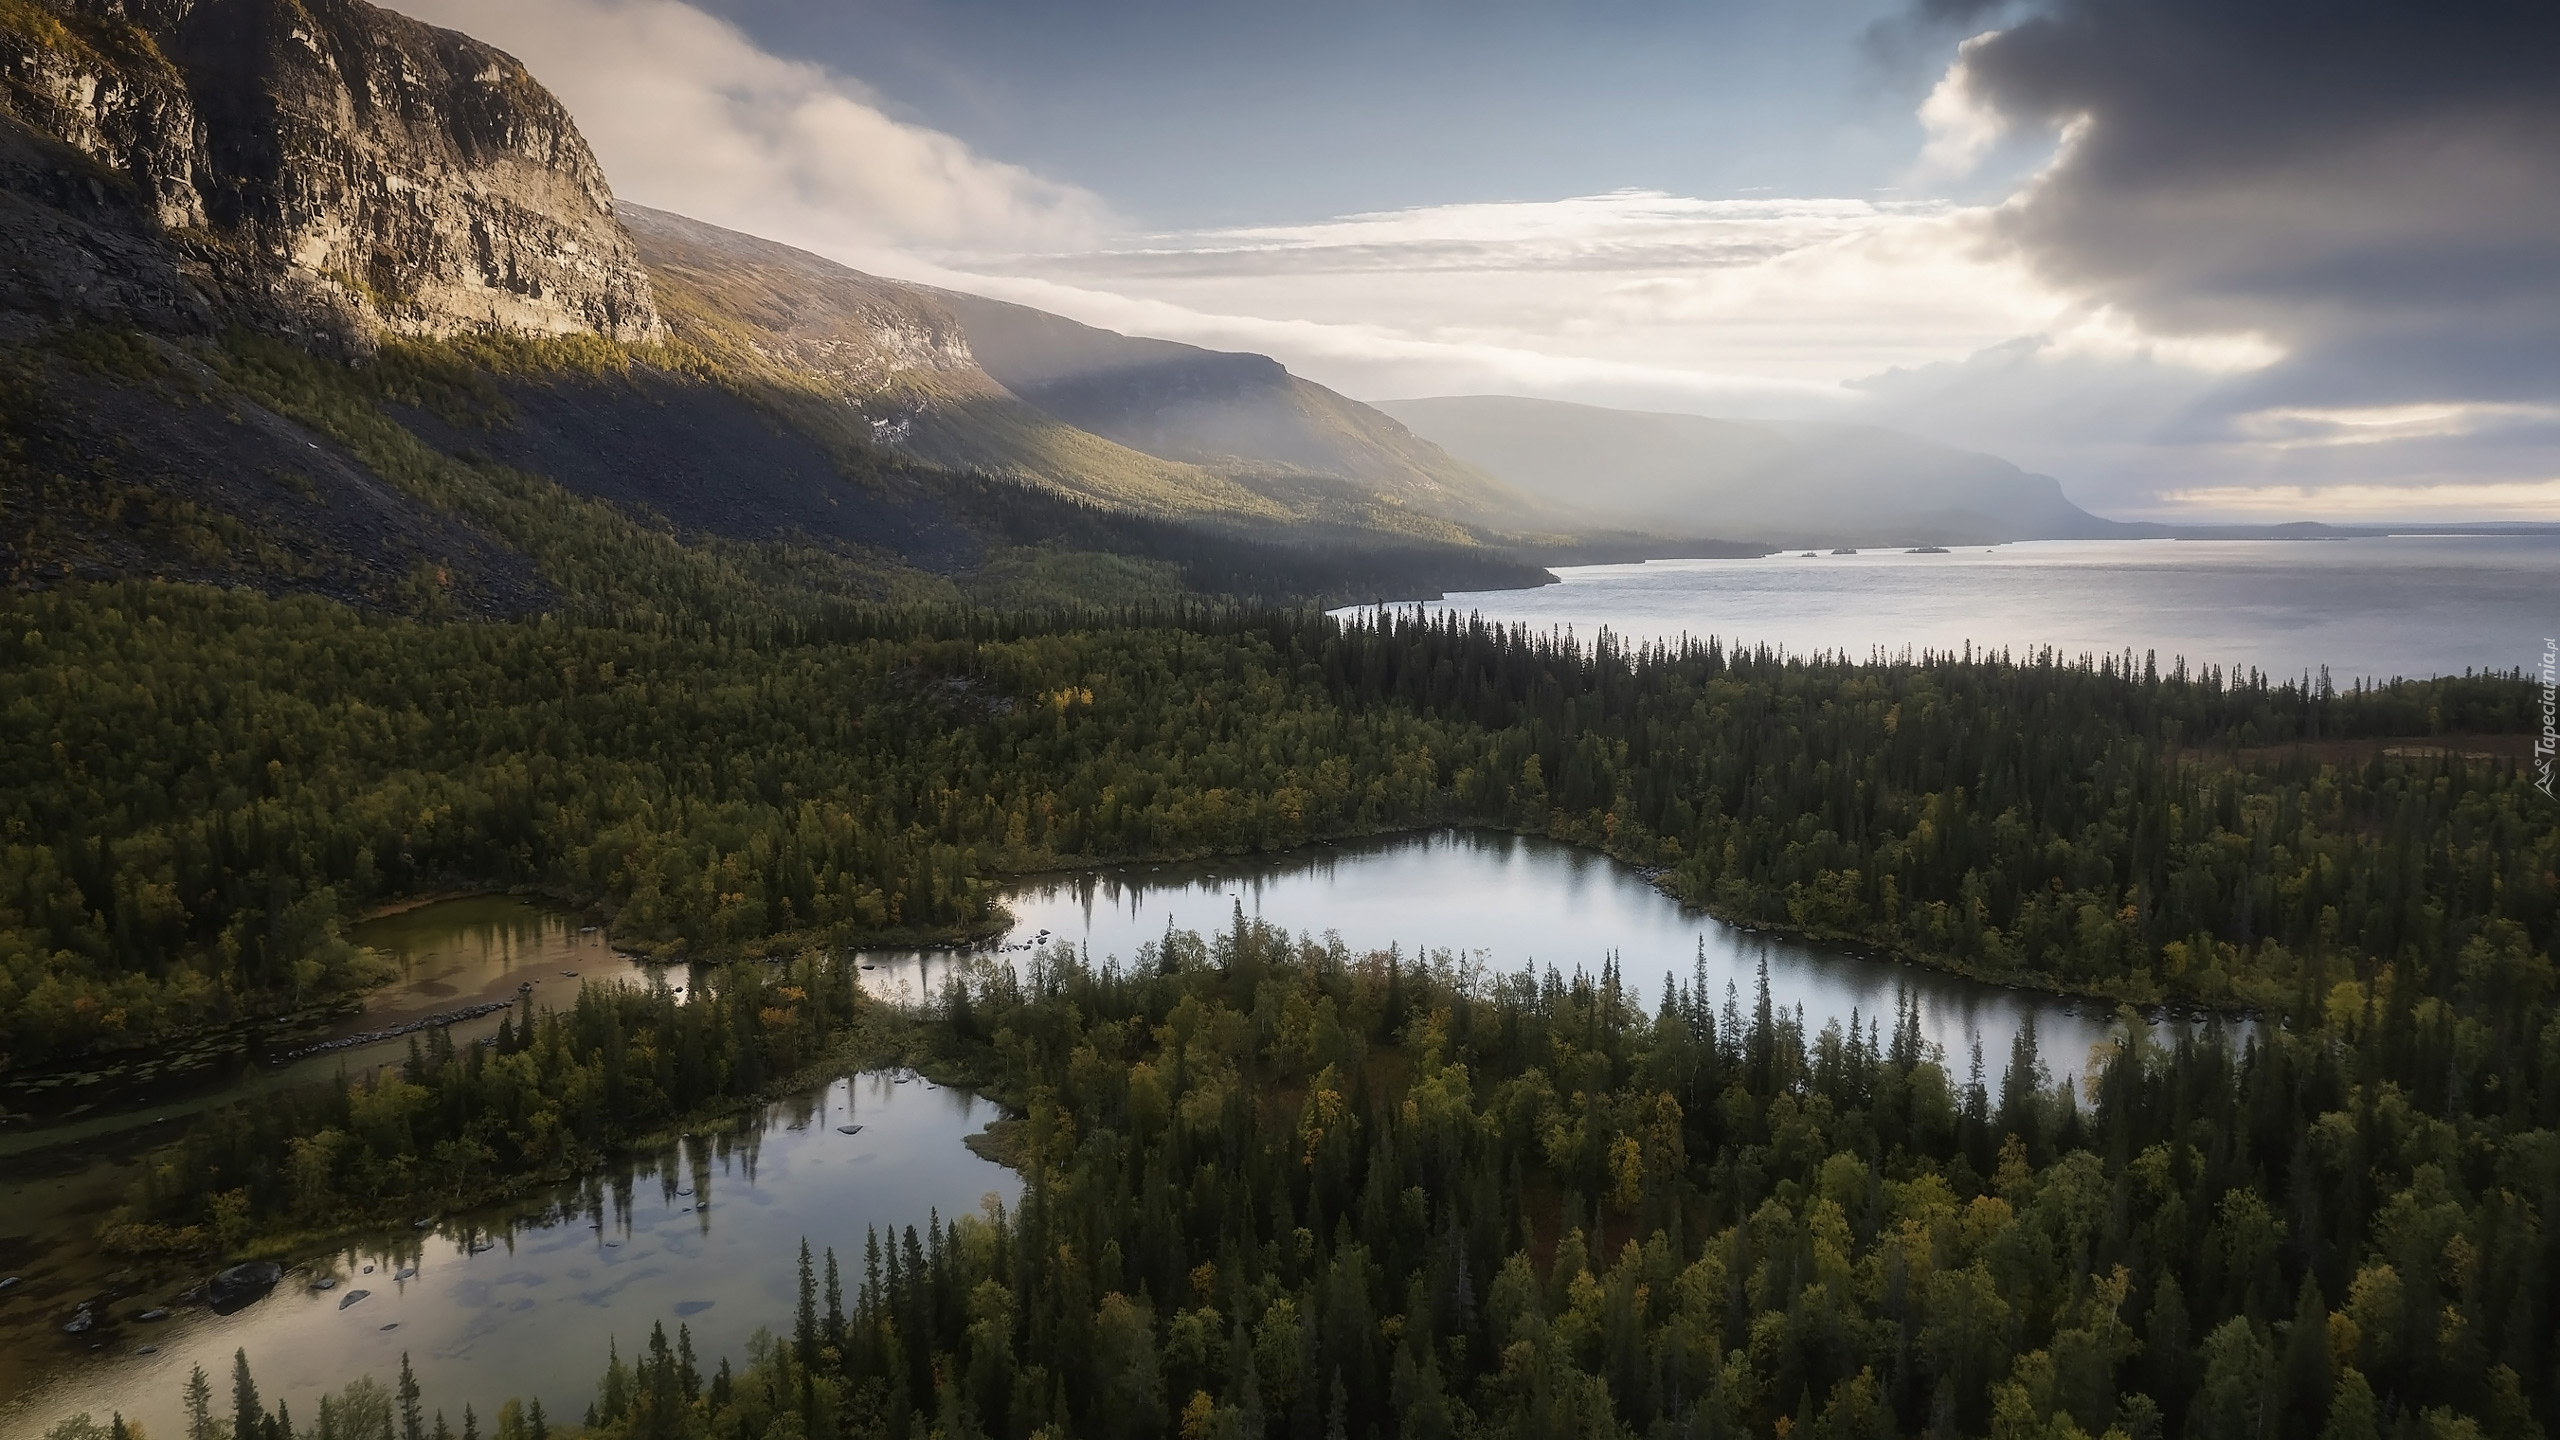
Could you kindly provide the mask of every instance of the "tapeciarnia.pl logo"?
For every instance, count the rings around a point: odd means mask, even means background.
[[[2548,797],[2554,797],[2554,774],[2555,752],[2560,752],[2560,639],[2546,637],[2539,675],[2542,686],[2541,711],[2541,730],[2534,746],[2538,788]]]

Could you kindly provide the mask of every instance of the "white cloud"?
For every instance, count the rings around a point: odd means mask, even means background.
[[[1921,105],[1919,114],[1927,139],[1912,176],[1917,180],[1956,179],[1971,174],[2008,134],[2008,119],[1995,107],[1988,104],[1973,90],[1969,59],[1971,52],[1998,32],[1985,32],[1960,43],[1957,57]]]
[[[1874,418],[1877,375],[1950,365],[2030,336],[2037,365],[2103,361],[2223,374],[2265,364],[2274,351],[2254,337],[2152,338],[2120,314],[2039,281],[1996,240],[1994,210],[1939,202],[1812,198],[1699,199],[1649,191],[1624,191],[1551,201],[1433,206],[1294,224],[1153,235],[1097,249],[989,258],[946,282],[1049,308],[1098,325],[1275,354],[1314,379],[1366,397],[1497,390],[1624,405],[1772,417]],[[1981,445],[1978,435],[1939,430],[1939,438]]]
[[[2355,483],[2252,486],[2207,486],[2165,491],[2159,497],[2172,511],[2249,521],[2302,519],[2308,514],[2329,520],[2417,524],[2475,520],[2548,521],[2560,513],[2560,478],[2537,480],[2400,485]]]
[[[2514,403],[2441,402],[2359,407],[2271,407],[2236,416],[2233,428],[2253,442],[2280,449],[2386,444],[2474,435],[2503,427],[2560,421],[2560,407]]]
[[[620,197],[837,255],[894,263],[901,252],[1086,243],[1110,225],[1105,205],[1088,193],[979,154],[949,135],[891,116],[859,82],[761,50],[735,27],[679,0],[396,0],[401,9],[429,22],[463,31],[514,54],[569,107]]]
[[[1011,256],[982,263],[1004,275],[1225,320],[1230,332],[1286,323],[1320,380],[1383,394],[1372,368],[1435,353],[1465,360],[1469,384],[1488,366],[1513,369],[1515,383],[1563,375],[1696,393],[1842,394],[1846,381],[1889,365],[1947,359],[2062,320],[2070,304],[1984,251],[1979,213],[1941,205],[1834,199],[1705,200],[1640,190],[1539,202],[1452,205],[1348,216],[1316,223],[1159,235],[1099,250]]]

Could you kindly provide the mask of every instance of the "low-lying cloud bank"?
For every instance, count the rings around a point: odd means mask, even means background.
[[[1926,103],[1912,187],[1944,187],[2021,146],[2050,158],[1998,203],[1779,197],[1700,199],[1643,190],[1511,204],[1450,205],[1209,232],[1133,234],[1098,196],[976,152],[835,73],[765,52],[734,27],[678,0],[402,0],[408,10],[510,48],[567,101],[626,197],[821,251],[868,269],[998,294],[1115,328],[1276,355],[1303,373],[1359,396],[1502,392],[1714,414],[1851,419],[1900,426],[2060,475],[2084,506],[2123,514],[2560,519],[2560,248],[2560,94],[2539,71],[2560,48],[2560,10],[2504,2],[2425,11],[2366,0],[2310,7],[2299,0],[1925,0],[1910,24],[1964,42]]]

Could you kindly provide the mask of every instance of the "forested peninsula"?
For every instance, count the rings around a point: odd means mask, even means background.
[[[2522,1000],[2420,997],[2411,980],[2237,1046],[2222,1029],[2159,1037],[2138,1022],[2079,1079],[2054,1082],[2026,1031],[1996,1085],[1954,1078],[1907,1008],[1811,1033],[1767,999],[1693,980],[1646,998],[1614,974],[1496,973],[1299,942],[1239,915],[1231,933],[1172,936],[1122,963],[1091,964],[1064,947],[948,985],[931,1011],[900,1022],[928,1068],[987,1088],[1019,1110],[999,1139],[1027,1181],[1020,1207],[875,1233],[860,1256],[802,1252],[799,1307],[739,1365],[703,1366],[683,1328],[608,1358],[581,1424],[496,1396],[422,1399],[360,1380],[323,1402],[316,1431],[260,1409],[243,1360],[237,1434],[388,1440],[452,1435],[442,1411],[498,1416],[497,1437],[1137,1437],[1960,1436],[2228,1440],[2537,1440],[2555,1409],[2552,1352],[2560,1256],[2539,1221],[2560,1199],[2560,1036],[2545,955],[2505,976]],[[475,1095],[498,1094],[606,1008],[586,1002],[488,1057],[440,1058],[358,1101],[429,1125]],[[200,1148],[189,1162],[249,1162],[262,1150]]]

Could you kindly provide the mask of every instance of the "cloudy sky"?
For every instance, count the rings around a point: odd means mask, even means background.
[[[393,0],[515,52],[570,105],[623,197],[805,246],[864,268],[1014,298],[1112,328],[1267,353],[1358,398],[1506,392],[1702,414],[1887,423],[2054,473],[2083,505],[2116,516],[2374,519],[2560,518],[2560,5],[2387,0],[1303,0],[1293,5],[1141,0]]]

